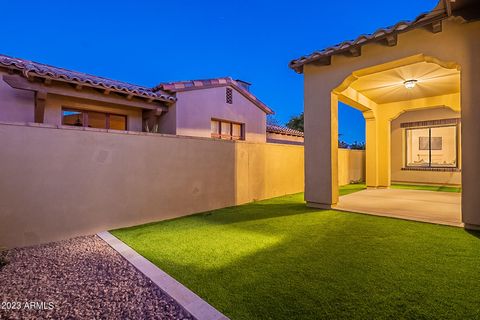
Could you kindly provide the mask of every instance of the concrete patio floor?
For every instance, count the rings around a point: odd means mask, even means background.
[[[369,189],[340,197],[339,203],[333,208],[338,210],[354,212],[405,219],[440,224],[463,227],[461,220],[461,193],[415,190],[391,189]]]

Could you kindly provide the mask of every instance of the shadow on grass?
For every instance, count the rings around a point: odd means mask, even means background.
[[[480,231],[474,230],[465,229],[466,232],[475,237],[479,239],[480,239]]]
[[[120,229],[131,230],[141,229],[145,227],[150,227],[168,222],[174,222],[183,219],[200,219],[209,222],[220,224],[230,224],[242,222],[284,217],[321,211],[321,209],[308,207],[303,199],[303,193],[299,193],[270,199],[258,201],[241,205],[217,209],[193,214],[170,219],[152,222],[140,225]],[[346,185],[339,188],[339,192],[340,196],[346,195],[366,189],[365,184],[359,183]]]
[[[310,213],[321,211],[320,209],[311,208],[306,206],[306,204],[303,200],[303,193],[290,195],[254,202],[236,206],[222,208],[164,220],[128,227],[117,229],[132,231],[144,229],[171,223],[175,224],[185,219],[189,221],[197,220],[209,223],[223,225],[277,218]]]
[[[212,211],[194,215],[191,217],[202,219],[219,224],[230,224],[251,221],[255,221],[269,219],[273,219],[295,215],[306,214],[319,211],[321,210],[307,207],[305,203],[283,204],[275,204],[258,202],[235,207],[225,208],[220,212]]]
[[[291,216],[292,215],[305,214],[322,211],[321,209],[307,207],[306,203],[303,200],[303,193],[260,201],[238,206],[222,209],[223,213],[216,210],[202,213],[193,216],[204,218],[208,217],[208,221],[214,221],[217,223],[226,224],[274,218]],[[341,196],[361,191],[367,189],[364,183],[357,183],[339,187],[339,194]]]

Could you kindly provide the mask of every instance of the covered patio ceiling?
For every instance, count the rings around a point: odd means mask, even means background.
[[[456,69],[450,69],[443,67],[438,64],[424,61],[398,67],[369,74],[358,77],[357,79],[350,83],[350,87],[374,102],[380,104],[444,95],[452,94],[460,92],[460,71]],[[407,89],[404,84],[407,80],[412,80],[416,81],[414,88]]]
[[[454,109],[459,106],[460,82],[460,66],[453,62],[445,62],[429,56],[421,54],[399,60],[366,68],[352,72],[333,92],[338,96],[339,100],[358,109],[363,112],[376,109],[379,105],[387,105],[407,101],[417,101],[418,107],[426,104],[426,99],[430,100],[430,106],[434,105],[438,106],[447,103]],[[408,81],[413,82],[413,87],[405,86]],[[432,98],[438,98],[435,102]]]

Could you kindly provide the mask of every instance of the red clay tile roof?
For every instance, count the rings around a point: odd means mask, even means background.
[[[281,126],[275,125],[267,125],[266,132],[269,133],[274,133],[288,135],[296,136],[300,137],[304,137],[304,133],[300,131],[296,130]]]
[[[227,86],[230,86],[236,89],[240,93],[262,110],[268,114],[272,114],[275,112],[258,99],[241,85],[230,77],[221,78],[198,80],[181,81],[175,82],[165,83],[161,83],[154,88],[153,89],[154,91],[159,90],[163,90],[169,92],[174,92],[203,89],[208,88]]]
[[[123,82],[70,70],[39,63],[23,59],[15,58],[0,54],[0,66],[18,70],[22,72],[25,77],[34,76],[72,83],[79,84],[96,88],[107,89],[136,96],[169,102],[175,102],[175,97],[163,91],[159,90],[154,91],[150,88],[135,85]]]
[[[426,26],[436,21],[440,21],[448,17],[450,15],[446,11],[444,0],[440,0],[437,6],[432,11],[420,15],[412,21],[402,21],[392,26],[385,28],[381,28],[371,34],[367,34],[361,35],[354,40],[349,41],[345,41],[339,44],[314,52],[307,56],[303,56],[290,62],[288,66],[298,73],[303,73],[303,67],[305,64],[328,58],[333,55],[340,54],[346,54],[351,50],[372,42],[376,42],[385,41],[390,36],[394,36],[417,28]],[[466,0],[457,0],[457,7],[459,2],[471,3],[474,1]],[[462,3],[462,7],[466,5]]]
[[[0,67],[4,67],[20,71],[25,77],[34,76],[60,81],[88,86],[96,88],[107,89],[136,96],[169,102],[173,102],[177,100],[171,93],[188,90],[225,86],[230,86],[234,88],[263,111],[268,114],[274,114],[272,110],[236,81],[229,77],[213,79],[162,83],[153,88],[143,87],[128,83],[91,75],[79,72],[35,62],[23,59],[15,58],[0,54]]]

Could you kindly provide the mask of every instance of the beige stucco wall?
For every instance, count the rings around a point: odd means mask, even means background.
[[[32,92],[10,88],[10,86],[1,79],[1,78],[8,73],[0,71],[0,117],[0,121],[19,122],[34,122],[34,93]]]
[[[479,141],[480,133],[480,91],[478,87],[480,80],[480,61],[478,53],[480,49],[480,22],[461,23],[454,19],[443,21],[442,32],[434,34],[422,28],[399,34],[397,46],[389,47],[376,43],[369,44],[362,47],[361,57],[333,56],[331,65],[325,66],[309,64],[304,67],[305,125],[306,188],[305,197],[311,206],[328,207],[338,202],[338,167],[336,146],[338,135],[338,97],[331,92],[355,71],[421,54],[436,58],[441,61],[458,63],[461,68],[461,90],[462,142],[462,220],[467,226],[480,227],[480,198],[477,193],[480,188],[480,145]],[[375,168],[387,172],[389,178],[391,172],[387,157],[376,164]],[[390,130],[379,134],[377,143],[382,145],[389,136]],[[367,142],[367,153],[369,147]]]
[[[20,246],[62,239],[78,235],[176,217],[276,196],[304,191],[303,147],[260,143],[238,142],[131,132],[127,133],[108,133],[97,129],[70,127],[59,129],[53,125],[42,127],[0,124],[0,144],[2,148],[0,163],[0,246]]]
[[[211,127],[210,122],[212,118],[242,123],[245,123],[245,137],[246,141],[257,142],[266,142],[266,114],[241,94],[237,90],[233,89],[233,103],[228,105],[225,101],[225,93],[226,87],[218,87],[199,90],[184,91],[176,93],[177,101],[175,104],[175,108],[171,108],[161,121],[161,125],[166,127],[161,132],[187,136],[211,137]],[[172,131],[172,122],[175,121],[176,127],[176,132]]]
[[[405,157],[404,151],[405,145],[405,129],[401,128],[401,123],[454,118],[460,118],[460,113],[454,111],[448,108],[439,108],[406,112],[401,115],[391,123],[391,160],[392,182],[404,182],[442,184],[461,185],[461,172],[415,171],[407,171],[401,169],[404,167]],[[461,146],[459,143],[459,153],[461,156]],[[459,166],[461,170],[461,161],[459,161]]]
[[[304,182],[304,175],[303,171],[304,165],[304,150],[302,146],[259,143],[252,143],[240,142],[235,144],[236,164],[236,178],[235,182],[236,194],[236,203],[239,204],[257,200],[265,199],[293,193],[303,192]]]
[[[365,150],[356,150],[344,149],[338,148],[338,180],[339,186],[345,185],[350,183],[355,182],[365,181]]]

